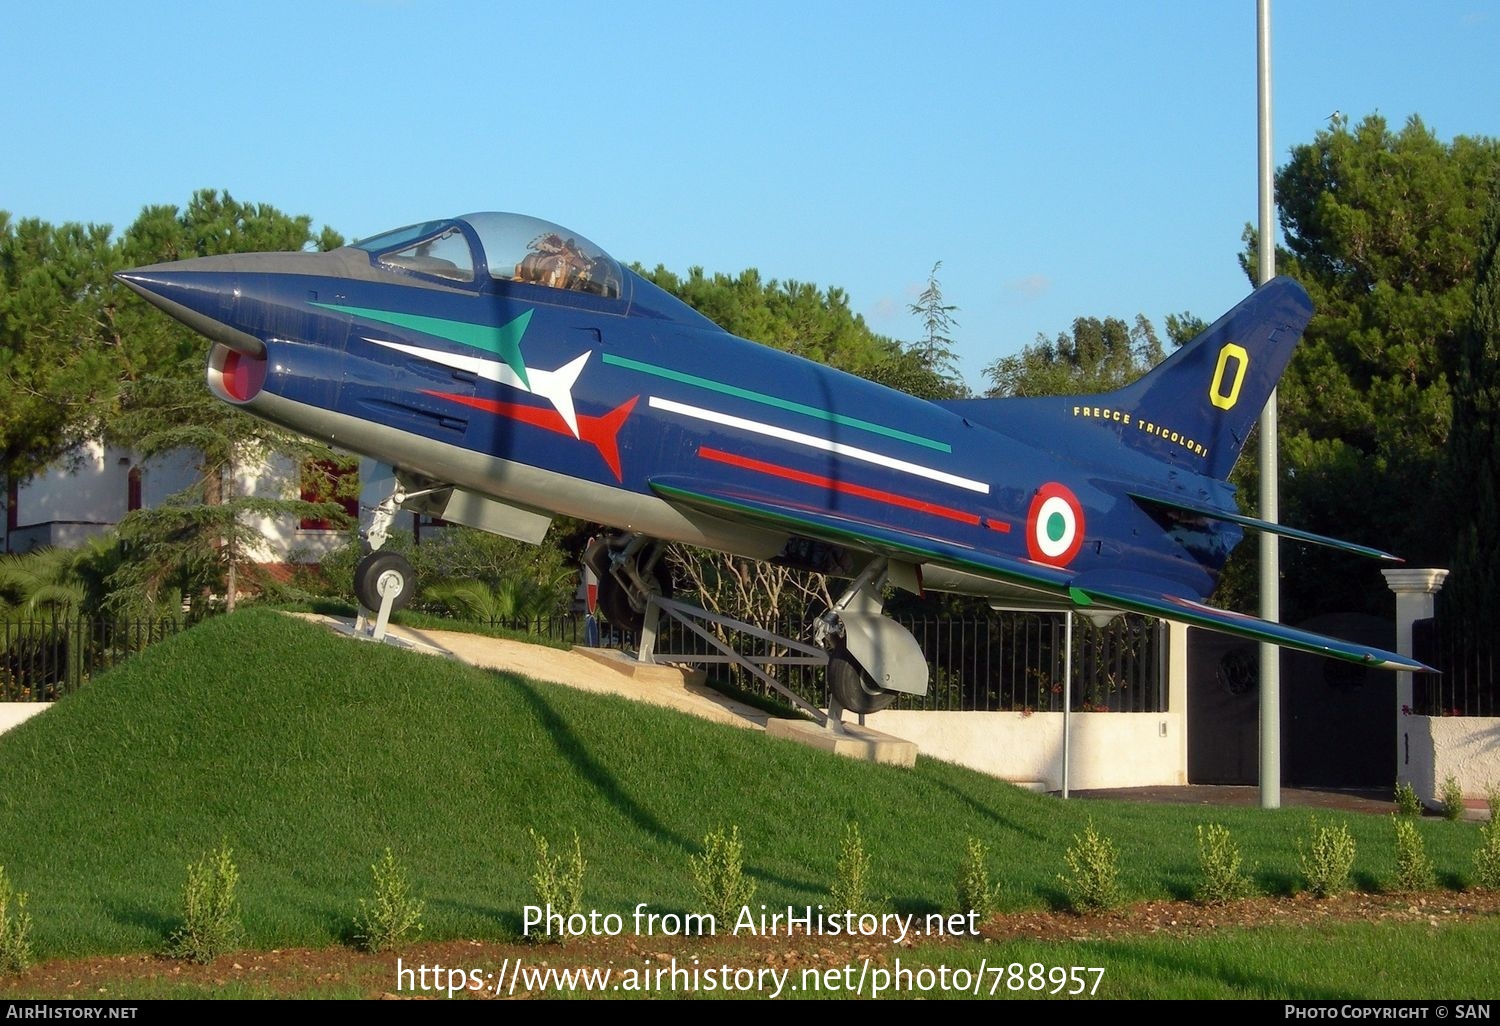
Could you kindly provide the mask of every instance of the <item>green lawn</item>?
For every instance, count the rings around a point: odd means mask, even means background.
[[[369,892],[370,865],[389,845],[402,860],[427,903],[424,936],[502,938],[518,935],[535,861],[529,828],[570,847],[575,830],[588,863],[586,907],[628,916],[640,902],[661,913],[697,910],[687,862],[710,830],[738,825],[757,904],[802,906],[826,901],[847,821],[857,820],[874,861],[874,889],[900,911],[924,913],[953,906],[955,873],[969,836],[987,843],[1003,911],[1060,904],[1063,854],[1089,820],[1120,847],[1125,898],[1186,898],[1197,884],[1197,825],[1215,820],[1230,827],[1263,889],[1282,894],[1299,886],[1295,843],[1313,820],[1307,810],[1205,809],[1092,801],[1064,803],[926,758],[913,771],[861,764],[674,713],[351,640],[276,613],[253,609],[205,623],[144,653],[0,739],[0,864],[30,900],[34,944],[41,958],[158,950],[179,922],[186,865],[227,840],[240,872],[247,947],[322,946],[347,941],[358,900]],[[1218,938],[1209,942],[1122,941],[1115,956],[1148,996],[1158,976],[1200,979],[1186,993],[1241,986],[1216,968]],[[1357,842],[1356,884],[1373,891],[1395,874],[1393,829],[1383,816],[1322,816],[1319,823],[1344,822]],[[1444,886],[1463,887],[1480,834],[1476,824],[1423,820],[1419,826]],[[1290,943],[1277,946],[1312,986],[1320,979],[1314,957]],[[1293,971],[1269,956],[1241,974],[1281,979]],[[1491,922],[1465,942],[1494,950]],[[1350,955],[1350,972],[1372,969],[1373,955]],[[1048,949],[1048,965],[1086,956]],[[1413,956],[1430,952],[1415,929]]]

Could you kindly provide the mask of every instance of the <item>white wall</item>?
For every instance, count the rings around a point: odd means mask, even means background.
[[[1063,714],[1059,713],[971,712],[918,712],[888,711],[866,717],[870,727],[916,743],[922,755],[953,762],[1008,781],[1044,781],[1049,791],[1062,789]],[[1186,767],[1178,757],[1186,719],[1176,712],[1155,714],[1133,713],[1074,713],[1071,718],[1071,741],[1069,749],[1069,788],[1081,789],[1187,784]]]
[[[17,490],[16,529],[6,534],[2,548],[7,551],[24,552],[40,545],[79,545],[90,536],[103,533],[126,513],[130,454],[95,442],[80,447],[70,458],[59,461],[29,480],[21,483]]]
[[[1433,806],[1440,805],[1442,785],[1450,774],[1455,777],[1467,799],[1483,799],[1491,787],[1500,787],[1500,717],[1433,717],[1412,715],[1402,717],[1398,754],[1398,780],[1411,784],[1419,798]]]
[[[1070,718],[1068,782],[1070,790],[1188,784],[1186,730],[1187,717],[1186,626],[1168,622],[1168,713],[1074,713]],[[1011,782],[1044,782],[1049,791],[1062,788],[1063,713],[973,712],[921,712],[889,710],[866,716],[867,726],[916,743],[922,755],[962,765]]]

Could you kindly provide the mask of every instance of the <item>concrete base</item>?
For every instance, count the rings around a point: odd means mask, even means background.
[[[573,646],[571,651],[589,658],[619,673],[643,683],[656,683],[673,686],[702,686],[706,681],[706,671],[669,664],[642,663],[626,653],[616,649],[595,648],[582,646]]]
[[[784,738],[820,750],[863,761],[911,768],[915,762],[917,747],[914,743],[854,724],[843,724],[842,734],[806,720],[774,719],[767,721],[766,731],[769,736]]]

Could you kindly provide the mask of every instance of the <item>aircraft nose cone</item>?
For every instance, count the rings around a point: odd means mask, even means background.
[[[236,258],[228,256],[215,256],[145,266],[115,273],[114,277],[144,299],[192,329],[245,355],[261,357],[266,349],[261,340],[235,326],[233,322],[238,293],[237,281],[239,268]]]

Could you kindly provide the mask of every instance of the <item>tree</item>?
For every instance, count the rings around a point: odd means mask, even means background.
[[[353,462],[322,445],[225,406],[205,389],[200,338],[116,285],[120,292],[116,324],[128,342],[117,395],[118,412],[110,421],[106,438],[134,449],[144,460],[191,452],[198,474],[190,486],[157,508],[132,511],[118,528],[130,557],[112,577],[122,600],[157,601],[164,587],[175,587],[195,596],[223,590],[233,609],[240,569],[251,561],[259,534],[252,524],[257,517],[293,517],[345,522],[334,477]],[[124,266],[233,252],[301,250],[314,244],[309,216],[290,216],[270,206],[237,202],[227,193],[205,190],[196,193],[184,211],[170,206],[147,207],[119,241]],[[331,499],[315,503],[291,496],[267,497],[244,493],[238,483],[278,456],[301,470],[304,487]],[[338,246],[340,237],[325,227],[317,242],[325,246]]]
[[[1463,335],[1454,385],[1454,427],[1450,435],[1448,452],[1456,525],[1455,549],[1448,607],[1455,610],[1462,636],[1469,642],[1476,665],[1489,665],[1496,647],[1492,612],[1500,606],[1500,259],[1500,181],[1498,177],[1491,192],[1488,217],[1480,247],[1471,318]]]
[[[1456,369],[1460,333],[1469,316],[1484,205],[1500,164],[1500,146],[1492,139],[1459,137],[1445,145],[1415,116],[1394,134],[1373,114],[1351,131],[1341,126],[1318,134],[1312,143],[1296,147],[1275,180],[1286,249],[1278,252],[1278,271],[1296,277],[1308,290],[1317,309],[1280,387],[1282,519],[1317,532],[1372,540],[1418,564],[1444,564],[1451,556],[1451,538],[1431,524],[1448,521],[1433,484],[1441,475],[1452,416],[1451,385]],[[1307,546],[1286,546],[1284,610],[1289,620],[1318,608],[1359,608],[1369,598],[1384,603],[1366,575],[1349,574],[1346,556]],[[1253,281],[1256,273],[1254,231],[1247,229],[1242,265]]]
[[[995,360],[984,372],[992,384],[986,395],[993,397],[1041,396],[1091,394],[1118,389],[1138,378],[1163,358],[1164,351],[1151,321],[1138,313],[1133,327],[1118,318],[1081,317],[1074,320],[1071,332],[1060,332],[1053,340],[1039,334],[1036,342],[1018,353]]]
[[[118,265],[108,226],[68,223],[57,228],[34,218],[13,222],[6,212],[0,210],[0,473],[12,479],[28,477],[98,431],[118,379],[117,368],[123,340],[112,324],[110,274]]]
[[[256,543],[262,537],[254,522],[259,518],[293,517],[325,520],[342,527],[348,521],[338,501],[310,502],[295,496],[258,496],[241,489],[240,481],[262,474],[275,456],[300,469],[302,489],[337,496],[336,470],[351,467],[353,458],[337,456],[326,446],[230,408],[209,393],[201,381],[202,359],[191,355],[170,374],[152,375],[130,384],[109,433],[147,460],[190,454],[198,472],[190,485],[157,507],[133,510],[117,528],[128,558],[112,577],[116,605],[143,600],[147,605],[176,595],[164,594],[164,587],[196,597],[223,591],[230,611],[234,608],[241,569],[255,562]]]
[[[652,272],[638,266],[635,270],[732,334],[866,377],[902,353],[901,348],[895,341],[870,331],[862,317],[850,311],[846,292],[834,286],[824,290],[813,284],[794,281],[763,280],[756,269],[747,269],[734,276],[721,273],[709,275],[700,267],[692,267],[684,278],[659,265]]]
[[[958,326],[952,315],[959,307],[945,303],[937,273],[942,264],[939,260],[932,267],[924,290],[907,309],[922,322],[923,336],[907,349],[918,358],[922,367],[939,380],[949,385],[955,397],[964,394],[951,332]]]

